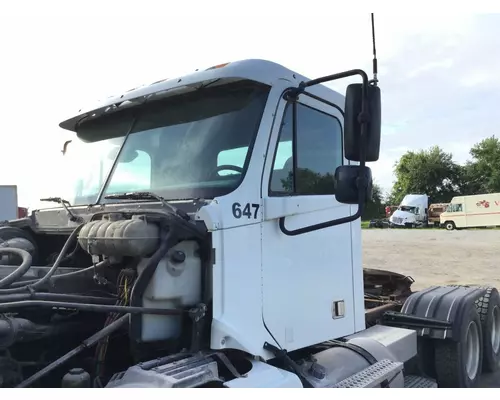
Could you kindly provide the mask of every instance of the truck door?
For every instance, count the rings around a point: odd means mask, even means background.
[[[280,228],[280,218],[284,217],[284,224],[287,231],[297,229],[349,215],[355,212],[354,207],[338,203],[334,196],[333,175],[337,166],[348,163],[343,157],[342,114],[338,109],[303,95],[297,105],[297,141],[293,143],[292,126],[293,105],[283,102],[278,108],[269,146],[262,182],[263,206],[262,242],[263,306],[263,319],[268,330],[282,348],[290,350],[354,332],[354,306],[352,228],[356,225],[346,224],[297,235],[289,235]],[[294,171],[293,166],[294,148],[298,169]],[[362,296],[362,271],[359,265],[361,279],[361,300]]]

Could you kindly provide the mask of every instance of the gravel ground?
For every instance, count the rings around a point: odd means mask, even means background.
[[[412,276],[415,281],[411,289],[419,290],[432,285],[447,284],[485,284],[494,286],[500,289],[500,230],[474,230],[454,231],[418,229],[364,229],[362,234],[363,246],[363,267],[384,269]],[[484,375],[480,386],[486,388],[500,388],[500,373]]]
[[[364,229],[362,234],[363,246],[363,267],[384,269],[412,276],[415,282],[411,288],[418,290],[437,284],[487,284],[500,288],[500,230],[476,230],[450,231],[431,229]]]

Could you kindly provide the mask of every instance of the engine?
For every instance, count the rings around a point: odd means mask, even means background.
[[[80,232],[78,240],[82,248],[92,255],[96,256],[119,257],[143,257],[151,254],[159,247],[160,237],[160,229],[158,225],[153,223],[148,223],[145,217],[140,215],[134,215],[129,219],[124,219],[121,214],[107,214],[100,220],[93,221],[84,225]]]
[[[208,340],[203,330],[203,321],[208,312],[209,292],[206,284],[207,272],[205,232],[188,219],[160,211],[144,211],[95,215],[90,221],[79,226],[66,241],[61,251],[44,266],[31,265],[39,246],[20,229],[6,239],[0,240],[0,387],[57,386],[102,386],[117,372],[151,357],[165,356],[188,350],[198,351]],[[87,260],[86,267],[81,267],[82,260]],[[72,354],[71,359],[66,360],[68,352]]]
[[[136,210],[95,214],[90,221],[80,225],[64,241],[56,255],[46,249],[60,244],[55,237],[48,242],[31,236],[21,229],[9,227],[3,237],[0,227],[0,381],[0,387],[263,387],[394,387],[403,385],[402,365],[416,354],[415,332],[377,326],[365,330],[342,342],[334,341],[298,350],[293,354],[284,353],[266,342],[265,348],[276,356],[266,363],[239,351],[228,349],[216,351],[210,349],[211,282],[212,248],[210,236],[192,220],[183,216],[156,210]],[[43,259],[47,262],[41,266],[31,265]],[[394,356],[404,353],[404,359]]]

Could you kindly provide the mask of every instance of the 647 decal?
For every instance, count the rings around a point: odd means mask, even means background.
[[[237,202],[235,202],[232,206],[232,213],[235,218],[238,219],[245,217],[249,219],[257,219],[258,213],[259,207],[260,209],[260,204],[252,203],[247,203],[243,205]]]

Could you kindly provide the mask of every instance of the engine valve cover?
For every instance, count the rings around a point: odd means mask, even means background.
[[[79,234],[78,240],[81,247],[91,255],[110,256],[120,256],[143,257],[151,254],[158,248],[160,239],[160,230],[158,226],[152,223],[148,223],[144,216],[132,216],[132,219],[117,219],[113,216],[108,216],[100,220],[90,222],[84,225]]]

